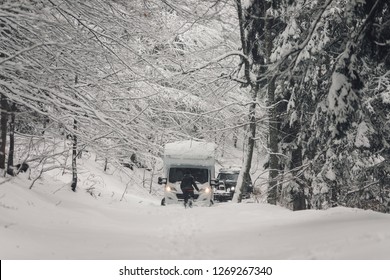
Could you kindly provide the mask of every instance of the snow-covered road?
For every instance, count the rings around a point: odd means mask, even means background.
[[[295,212],[276,206],[254,203],[219,203],[212,207],[194,207],[186,210],[180,205],[160,206],[158,198],[133,196],[122,202],[93,198],[85,193],[74,194],[67,187],[54,192],[44,184],[31,190],[18,184],[23,181],[15,180],[13,184],[7,183],[0,185],[0,259],[7,259],[390,259],[390,215],[354,209],[335,208],[324,211],[314,210]]]

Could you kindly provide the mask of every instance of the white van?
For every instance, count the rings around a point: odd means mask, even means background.
[[[161,202],[161,205],[164,205],[178,203],[184,199],[180,184],[186,170],[189,171],[194,178],[200,192],[195,191],[194,201],[195,205],[204,205],[211,206],[214,202],[213,186],[215,183],[215,149],[216,147],[214,143],[189,140],[169,143],[165,145],[163,160],[164,166],[164,177],[158,177],[158,183],[164,185],[164,197]]]

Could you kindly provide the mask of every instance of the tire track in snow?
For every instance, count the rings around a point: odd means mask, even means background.
[[[201,220],[197,207],[189,209],[185,209],[180,205],[171,205],[162,209],[162,211],[168,212],[162,218],[166,219],[161,223],[164,225],[157,229],[158,235],[158,239],[162,243],[154,244],[153,245],[156,255],[164,259],[205,259],[212,258],[212,255],[208,247],[208,240],[203,231],[204,225]]]

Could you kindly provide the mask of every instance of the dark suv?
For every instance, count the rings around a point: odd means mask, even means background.
[[[220,201],[224,201],[231,200],[233,197],[237,183],[238,177],[241,169],[231,168],[223,168],[222,170],[221,168],[217,177],[220,185],[214,191],[214,200]],[[242,198],[249,198],[251,193],[253,192],[253,188],[252,181],[249,175],[245,180],[244,187],[242,194]]]

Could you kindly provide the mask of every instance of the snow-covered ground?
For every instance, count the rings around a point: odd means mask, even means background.
[[[161,195],[150,195],[147,188],[135,187],[137,180],[129,181],[130,177],[107,174],[103,172],[101,166],[91,160],[82,167],[89,169],[81,175],[80,188],[75,194],[69,188],[69,176],[53,172],[46,174],[29,189],[30,182],[25,173],[0,184],[0,259],[109,259],[241,259],[390,259],[390,215],[356,209],[336,208],[323,211],[308,210],[295,212],[276,206],[259,203],[217,203],[212,207],[194,207],[186,210],[180,205],[160,206]],[[90,185],[95,185],[94,196],[85,191]],[[142,177],[140,169],[137,174]]]

